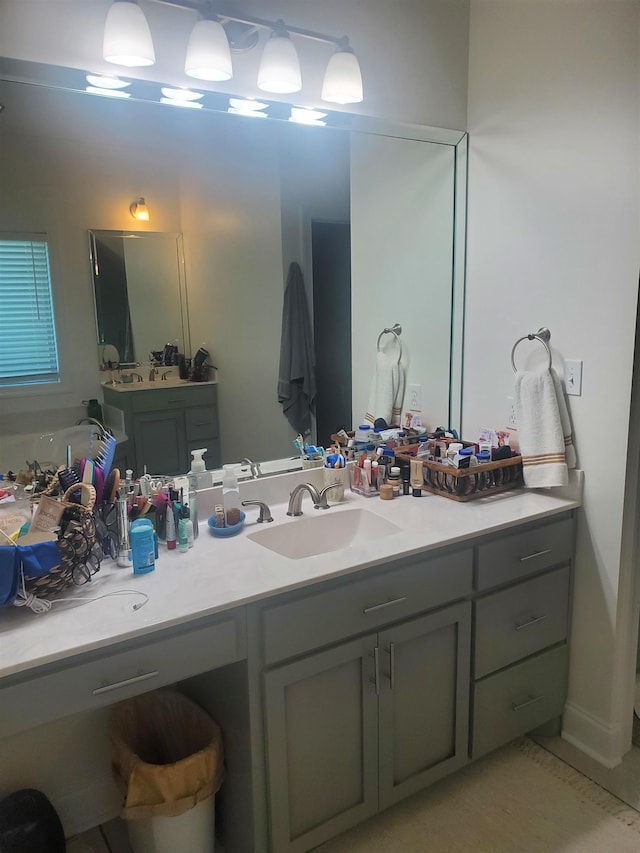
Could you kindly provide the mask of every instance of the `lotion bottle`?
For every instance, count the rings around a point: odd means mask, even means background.
[[[226,517],[230,509],[234,509],[241,510],[239,487],[237,476],[237,466],[233,464],[227,464],[223,466],[223,473],[222,488],[224,512]]]

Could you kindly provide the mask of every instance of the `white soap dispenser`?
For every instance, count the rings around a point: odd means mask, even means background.
[[[203,472],[207,469],[204,461],[203,456],[208,450],[204,448],[202,449],[197,449],[190,452],[193,458],[191,464],[191,471],[196,473]]]

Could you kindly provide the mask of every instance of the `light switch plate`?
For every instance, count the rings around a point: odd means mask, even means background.
[[[564,369],[564,382],[567,395],[581,396],[582,390],[582,368],[583,364],[582,360],[570,359],[566,359]]]

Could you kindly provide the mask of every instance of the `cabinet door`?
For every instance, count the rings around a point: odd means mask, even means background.
[[[379,633],[381,675],[379,704],[380,758],[380,808],[385,808],[462,766],[468,759],[468,718],[469,694],[471,603],[463,602]]]
[[[265,674],[265,707],[272,850],[278,853],[302,853],[360,822],[378,810],[377,700],[375,678],[374,635],[364,638],[277,668]]]
[[[185,473],[188,469],[183,411],[165,411],[136,414],[133,416],[136,457],[136,474],[142,474],[145,466],[150,474],[170,474]]]

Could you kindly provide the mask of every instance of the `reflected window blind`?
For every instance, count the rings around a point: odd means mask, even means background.
[[[45,234],[12,235],[0,234],[0,386],[23,385],[55,382],[59,381],[59,367],[51,284],[47,239]]]

